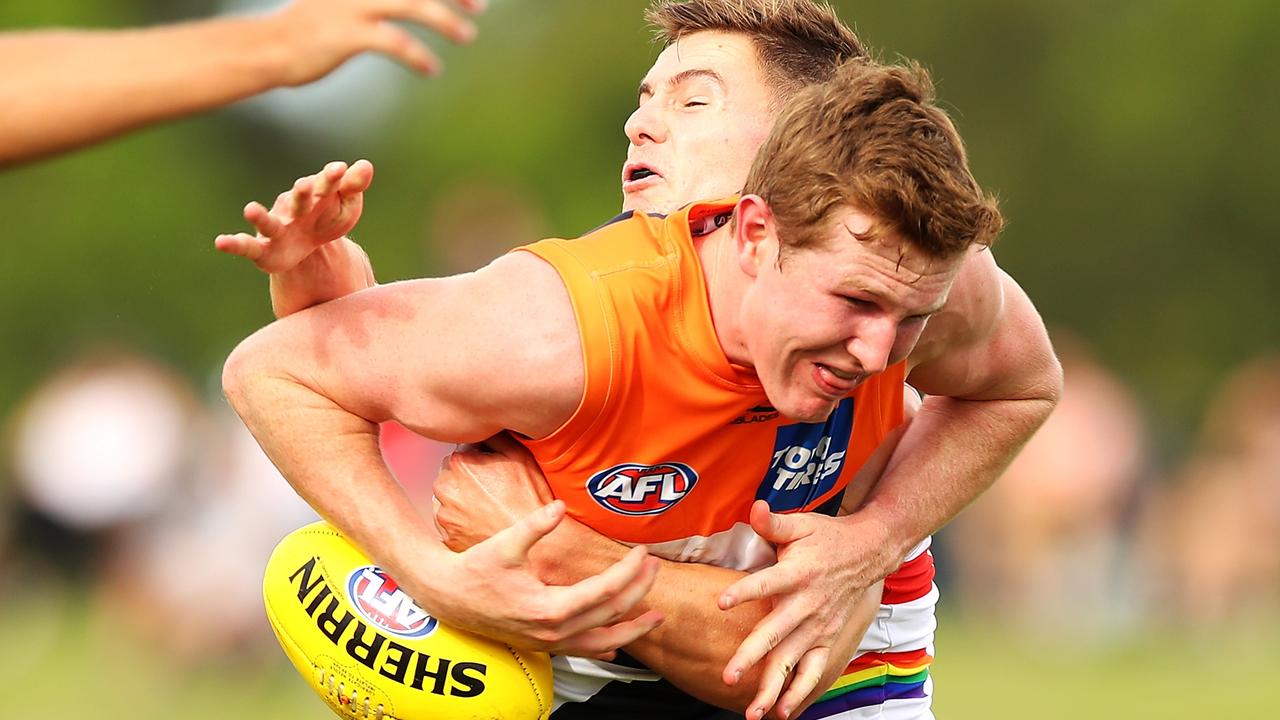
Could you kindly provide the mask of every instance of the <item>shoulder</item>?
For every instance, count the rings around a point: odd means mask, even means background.
[[[538,256],[527,252],[514,252],[501,257],[476,272],[455,279],[467,286],[465,296],[476,305],[470,314],[475,331],[488,338],[493,351],[470,358],[478,374],[511,391],[500,398],[503,404],[522,403],[525,408],[499,407],[494,410],[516,420],[503,425],[533,438],[551,433],[572,415],[582,395],[585,379],[582,342],[567,288],[558,271]]]
[[[551,238],[520,248],[542,258],[568,275],[583,272],[605,275],[620,269],[645,265],[671,254],[667,223],[664,217],[631,212],[626,212],[576,239]]]

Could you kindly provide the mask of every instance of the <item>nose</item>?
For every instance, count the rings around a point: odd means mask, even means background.
[[[649,99],[641,104],[630,116],[624,126],[624,131],[632,145],[639,146],[647,142],[662,143],[667,140],[667,131],[666,124],[653,99]]]
[[[881,316],[873,318],[864,318],[846,344],[847,351],[860,365],[862,372],[870,374],[880,373],[887,369],[890,357],[897,340],[898,324],[892,317]]]

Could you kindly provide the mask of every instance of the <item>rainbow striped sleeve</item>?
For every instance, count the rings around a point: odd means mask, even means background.
[[[891,653],[866,653],[854,658],[842,675],[825,694],[800,716],[798,720],[816,720],[859,708],[877,705],[893,699],[920,698],[925,696],[925,683],[933,657],[922,649],[914,651]]]

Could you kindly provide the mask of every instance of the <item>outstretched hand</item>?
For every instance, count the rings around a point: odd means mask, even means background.
[[[291,189],[280,194],[270,211],[256,201],[245,206],[244,217],[255,227],[256,235],[247,233],[223,234],[215,237],[215,246],[218,250],[246,258],[267,273],[282,273],[293,269],[320,247],[344,236],[352,230],[360,218],[363,208],[363,193],[370,187],[373,177],[373,165],[366,160],[360,160],[350,166],[343,162],[330,162],[321,172],[298,179]]]
[[[475,14],[485,9],[485,0],[458,0],[456,4],[440,0],[295,0],[264,20],[274,25],[272,36],[278,45],[293,50],[285,55],[281,84],[302,85],[324,76],[357,54],[368,51],[379,52],[420,73],[431,74],[440,71],[441,61],[427,46],[397,22],[412,24],[441,35],[455,43],[468,43],[476,36],[476,28],[464,13]]]
[[[721,608],[726,610],[750,601],[773,597],[773,609],[748,635],[724,669],[723,680],[732,686],[754,665],[764,661],[759,690],[748,709],[747,718],[757,720],[771,709],[785,686],[786,692],[778,702],[780,708],[791,709],[816,688],[835,644],[865,592],[894,565],[875,548],[864,547],[856,527],[846,520],[812,513],[774,514],[762,499],[751,506],[750,525],[764,539],[778,546],[778,563],[744,577],[726,589],[718,600]]]
[[[518,522],[456,556],[448,571],[449,599],[440,598],[450,605],[444,614],[451,624],[520,647],[564,654],[612,659],[614,651],[652,630],[664,619],[661,613],[650,611],[628,621],[621,621],[652,587],[658,568],[658,558],[649,557],[644,546],[632,548],[625,557],[601,573],[569,586],[544,585],[529,566],[528,554],[531,547],[559,524],[566,510],[563,501],[555,501],[521,518]]]

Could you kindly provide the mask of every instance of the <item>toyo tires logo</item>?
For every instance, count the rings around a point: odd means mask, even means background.
[[[403,638],[419,638],[430,634],[437,626],[437,620],[419,607],[382,569],[375,566],[362,566],[353,570],[346,581],[347,593],[353,608],[373,626]]]
[[[659,514],[669,509],[682,499],[692,490],[698,479],[697,473],[686,464],[673,462],[653,465],[630,463],[619,464],[595,474],[588,480],[586,488],[592,499],[605,508],[619,514],[631,516],[642,516]]]
[[[823,423],[800,423],[779,427],[769,467],[758,488],[756,498],[767,500],[774,513],[800,510],[835,488],[845,464],[854,418],[854,399],[845,397],[837,406],[833,413]]]

